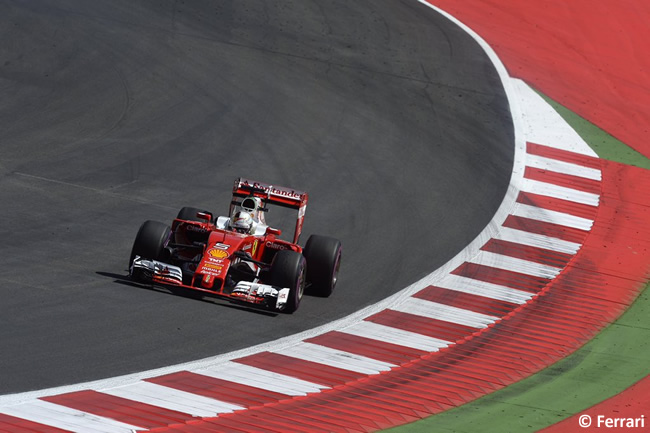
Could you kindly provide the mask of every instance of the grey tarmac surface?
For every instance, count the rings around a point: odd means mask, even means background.
[[[318,326],[381,300],[441,266],[471,241],[491,219],[507,188],[513,156],[512,126],[507,101],[490,61],[475,42],[454,25],[415,0],[303,1],[281,0],[166,1],[0,0],[0,259],[0,395],[105,378],[221,354]],[[182,206],[202,207],[225,215],[233,181],[238,175],[310,192],[303,243],[311,232],[335,236],[343,240],[344,260],[337,290],[330,299],[306,297],[294,315],[267,315],[215,301],[206,301],[130,286],[125,280],[129,251],[139,225],[148,218],[170,223]]]

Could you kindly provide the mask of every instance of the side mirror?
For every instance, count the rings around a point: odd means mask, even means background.
[[[205,221],[209,222],[212,220],[212,216],[210,213],[204,212],[198,212],[196,216],[200,219]]]
[[[267,227],[266,232],[266,234],[270,234],[278,236],[280,236],[282,232],[281,231],[280,229],[276,229],[271,227]]]

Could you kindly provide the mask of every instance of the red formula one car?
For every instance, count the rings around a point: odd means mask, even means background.
[[[341,258],[341,244],[339,240],[327,236],[311,235],[303,248],[298,243],[302,229],[308,197],[308,193],[240,178],[235,181],[229,215],[216,218],[208,211],[187,207],[182,208],[171,226],[155,221],[147,221],[142,224],[134,242],[129,261],[130,277],[138,283],[186,288],[256,307],[291,313],[298,308],[305,289],[318,296],[328,297],[336,286]],[[297,218],[292,242],[280,239],[281,231],[267,225],[264,218],[270,204],[297,210]]]

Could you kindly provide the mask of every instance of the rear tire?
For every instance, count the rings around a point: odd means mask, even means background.
[[[131,267],[136,255],[146,259],[163,261],[165,258],[165,248],[170,237],[170,227],[160,222],[148,220],[142,224],[136,236],[132,249],[129,261],[129,270]]]
[[[288,313],[293,313],[298,308],[304,292],[306,281],[306,262],[304,257],[299,253],[287,250],[283,250],[276,253],[272,261],[271,266],[269,279],[271,285],[286,288],[290,288],[289,296],[286,304],[282,311]]]
[[[310,284],[309,291],[316,296],[327,297],[331,295],[337,283],[341,260],[341,242],[337,239],[329,237],[317,235],[311,235],[308,240],[303,251],[305,257],[308,265],[307,279]]]

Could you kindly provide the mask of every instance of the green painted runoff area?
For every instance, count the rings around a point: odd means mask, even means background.
[[[472,402],[416,422],[384,431],[394,433],[471,433],[480,432],[485,433],[534,432],[561,421],[619,393],[650,374],[650,288],[649,284],[633,304],[621,317],[573,354],[533,376]],[[650,161],[643,156],[589,122],[562,106],[542,95],[594,150],[601,158],[650,169]]]
[[[598,155],[600,158],[625,164],[643,168],[650,169],[650,160],[641,154],[615,138],[595,125],[536,90],[539,95],[546,100],[553,108],[583,139]]]

